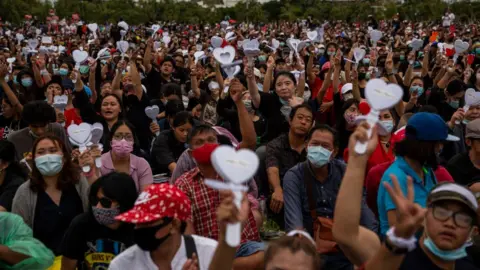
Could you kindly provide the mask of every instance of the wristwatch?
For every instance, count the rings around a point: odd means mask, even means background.
[[[387,237],[384,242],[386,247],[392,254],[397,255],[403,255],[407,253],[408,251],[408,249],[406,248],[400,248],[396,246],[395,246],[391,243],[390,242]]]

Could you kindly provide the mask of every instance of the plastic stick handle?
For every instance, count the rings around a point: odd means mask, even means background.
[[[248,66],[251,67],[255,66],[254,65],[254,58],[252,56],[248,56],[250,57],[247,57],[248,62]]]
[[[229,224],[227,225],[226,234],[226,240],[227,244],[231,247],[235,247],[239,246],[241,239],[241,223],[236,223],[234,224]],[[241,205],[242,197],[243,197],[242,192],[238,191],[234,191],[234,202],[237,208],[240,209]]]
[[[95,164],[97,168],[101,168],[102,164],[101,157],[97,157],[95,160]]]
[[[83,166],[82,169],[82,171],[86,173],[90,172],[91,169],[90,166],[86,165],[88,166]],[[80,153],[82,153],[86,151],[87,150],[86,146],[80,146],[79,149]]]
[[[376,124],[378,121],[378,115],[374,113],[372,115],[372,111],[368,114],[367,118],[367,122],[370,126],[370,127],[367,131],[368,138],[370,139],[372,134],[372,129]],[[358,141],[356,144],[354,149],[357,154],[364,154],[366,151],[368,143],[368,141],[367,141],[363,143]]]

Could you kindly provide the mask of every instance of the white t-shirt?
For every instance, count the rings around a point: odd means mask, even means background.
[[[134,245],[115,257],[111,262],[108,269],[111,270],[129,270],[133,269],[152,270],[161,270],[153,262],[149,252],[143,250],[136,245]],[[200,266],[199,270],[208,270],[210,264],[217,246],[217,242],[211,239],[195,235],[192,235],[197,250]],[[174,257],[171,264],[172,270],[181,270],[187,259],[185,243],[183,236],[182,238],[181,245]]]

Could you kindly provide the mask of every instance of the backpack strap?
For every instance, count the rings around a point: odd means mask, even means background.
[[[186,253],[188,259],[192,259],[194,252],[197,256],[197,261],[199,261],[199,257],[194,240],[192,236],[190,235],[183,235],[185,241]]]
[[[307,194],[307,198],[311,215],[314,223],[317,218],[316,207],[316,204],[314,200],[313,191],[314,184],[312,174],[310,173],[310,169],[308,164],[308,160],[303,163],[304,171],[304,181],[306,189]]]

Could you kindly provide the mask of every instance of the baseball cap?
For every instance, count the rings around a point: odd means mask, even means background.
[[[353,88],[353,84],[351,83],[346,83],[346,84],[342,86],[341,90],[341,94],[344,94],[352,90]]]
[[[117,220],[129,223],[137,224],[142,223],[147,223],[159,220],[166,217],[175,218],[185,222],[191,215],[191,206],[189,198],[179,189],[176,186],[168,184],[152,184],[139,195],[132,209],[114,218]]]
[[[480,139],[480,119],[475,119],[475,120],[468,122],[468,124],[466,126],[466,138],[476,139]]]
[[[456,201],[461,203],[465,205],[474,212],[476,213],[478,209],[478,204],[475,195],[467,188],[461,185],[454,183],[441,183],[433,188],[429,194],[427,199],[427,203],[429,204],[441,201]]]
[[[420,112],[414,114],[407,123],[405,134],[406,134],[406,138],[410,138],[422,141],[459,141],[458,137],[448,134],[448,127],[443,119],[439,115],[431,113],[425,112]]]

